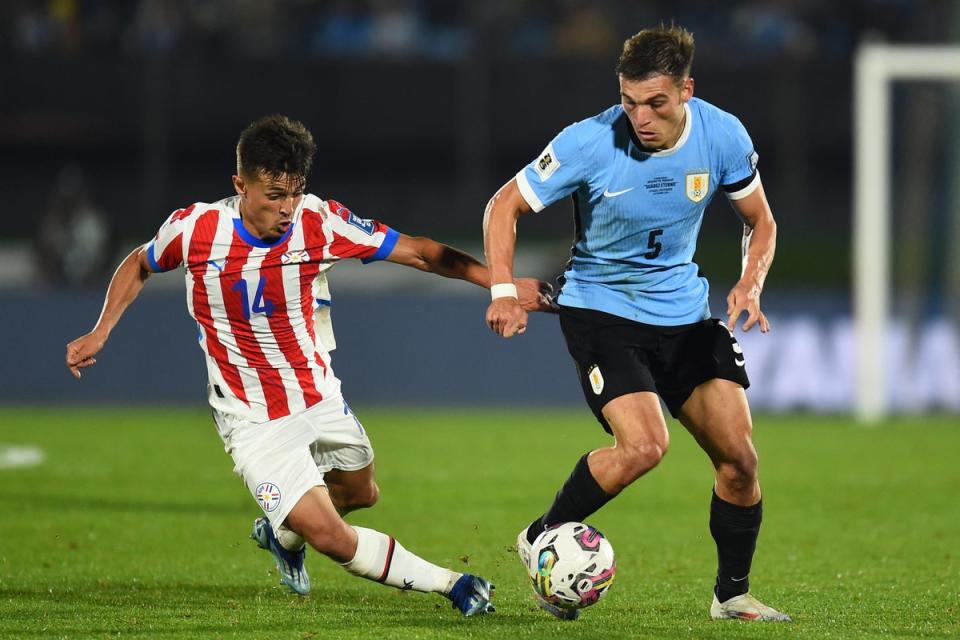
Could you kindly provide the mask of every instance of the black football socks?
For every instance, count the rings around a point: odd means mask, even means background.
[[[712,497],[710,519],[710,531],[717,545],[718,559],[718,570],[715,591],[718,601],[723,602],[731,598],[749,592],[749,574],[762,518],[762,500],[753,506],[745,507],[732,504],[721,499],[714,490]]]
[[[588,463],[589,452],[580,458],[569,477],[556,495],[552,504],[544,515],[534,520],[527,529],[527,539],[531,543],[549,526],[566,522],[581,522],[604,506],[614,495],[607,494],[600,486],[590,471]]]

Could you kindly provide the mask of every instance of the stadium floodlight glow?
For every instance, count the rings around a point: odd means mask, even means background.
[[[855,64],[855,101],[854,108],[855,138],[853,253],[854,320],[857,344],[856,389],[856,414],[859,421],[871,423],[882,419],[888,411],[887,364],[885,360],[890,292],[891,160],[891,83],[896,80],[960,80],[960,46],[866,44],[858,49]]]

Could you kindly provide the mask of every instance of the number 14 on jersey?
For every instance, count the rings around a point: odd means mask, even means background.
[[[263,295],[266,279],[265,277],[261,276],[251,306],[248,291],[248,284],[245,279],[241,279],[233,285],[232,290],[240,293],[242,304],[244,319],[249,320],[253,314],[262,313],[268,317],[272,316],[275,304],[271,300],[264,299]]]

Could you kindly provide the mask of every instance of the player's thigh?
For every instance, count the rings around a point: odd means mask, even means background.
[[[679,410],[679,419],[708,455],[716,466],[726,463],[745,465],[755,464],[756,453],[752,443],[752,420],[745,392],[742,386],[730,380],[715,378],[703,383],[696,387]]]
[[[656,450],[658,457],[665,452],[669,444],[669,435],[659,399],[656,393],[644,391],[626,394],[613,399],[602,408],[603,416],[613,432],[616,447],[629,451],[646,451],[652,449]]]
[[[637,323],[608,314],[591,310],[562,307],[560,321],[568,350],[575,363],[577,373],[586,402],[603,428],[609,433],[617,435],[608,418],[608,413],[619,422],[620,437],[627,437],[647,423],[644,419],[654,413],[651,409],[654,404],[661,424],[663,420],[655,395],[657,390],[648,360],[649,353],[655,346],[656,337]]]

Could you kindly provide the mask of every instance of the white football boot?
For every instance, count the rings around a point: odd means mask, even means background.
[[[527,539],[527,528],[525,528],[518,533],[516,545],[517,551],[525,572],[529,575],[530,557],[532,553],[532,546]]]
[[[714,596],[710,611],[711,618],[716,620],[723,619],[736,619],[750,621],[767,621],[788,622],[792,620],[789,616],[765,605],[748,593],[731,598],[722,603]]]
[[[567,609],[559,607],[547,601],[535,591],[533,593],[537,604],[540,608],[557,618],[563,620],[575,620],[579,617],[580,613],[579,609]],[[524,568],[524,574],[529,581],[530,578],[530,561],[532,553],[532,546],[527,539],[527,528],[525,528],[518,533],[516,545],[518,554]]]

